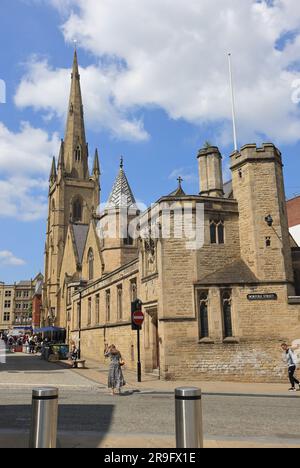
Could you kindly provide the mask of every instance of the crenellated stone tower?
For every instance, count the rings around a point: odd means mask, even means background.
[[[92,175],[89,174],[88,157],[88,145],[86,141],[83,106],[82,99],[77,54],[75,50],[71,80],[71,88],[65,137],[61,144],[57,168],[54,157],[49,182],[49,204],[48,221],[45,250],[45,278],[43,300],[44,322],[53,322],[58,313],[59,303],[59,278],[66,237],[69,225],[89,225],[92,218],[96,216],[96,212],[100,202],[100,169],[98,153],[96,149]]]
[[[239,227],[241,251],[241,257],[251,269],[259,280],[263,282],[275,282],[287,285],[289,294],[294,295],[294,282],[288,225],[283,173],[283,167],[281,153],[273,144],[265,144],[260,148],[255,145],[245,145],[240,151],[231,155],[231,164],[234,198],[238,201],[239,217]]]

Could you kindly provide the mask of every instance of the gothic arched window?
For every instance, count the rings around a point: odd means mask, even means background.
[[[80,160],[81,162],[81,147],[82,146],[78,145],[75,151],[75,161],[79,162]]]
[[[224,331],[224,338],[229,338],[233,337],[232,318],[232,300],[231,291],[224,291],[222,294],[222,309],[223,313]]]
[[[73,222],[81,222],[82,218],[82,202],[78,197],[73,203]]]
[[[200,293],[199,300],[199,335],[200,339],[207,338],[209,337],[209,333],[208,312],[208,296],[207,292],[202,292],[204,293]]]
[[[211,221],[210,224],[210,240],[211,244],[216,244],[217,242],[217,233],[216,226],[215,222]]]
[[[210,224],[210,240],[211,244],[224,244],[225,242],[225,232],[224,221],[222,220],[216,221],[211,219]]]
[[[89,280],[93,280],[94,278],[94,254],[92,249],[90,249],[88,255],[88,268]]]

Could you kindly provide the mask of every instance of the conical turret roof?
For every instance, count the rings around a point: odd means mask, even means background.
[[[136,201],[130,186],[124,170],[123,161],[122,157],[120,166],[120,170],[115,182],[111,193],[109,199],[107,207],[110,208],[123,208],[125,207],[130,208],[136,208]]]

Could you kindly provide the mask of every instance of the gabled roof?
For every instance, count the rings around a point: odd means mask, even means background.
[[[43,282],[44,281],[40,280],[36,283],[34,295],[36,296],[38,295],[42,295],[43,287]]]
[[[186,196],[186,194],[183,189],[180,181],[179,184],[179,185],[177,189],[171,193],[170,192],[169,197],[177,197]]]
[[[239,284],[258,283],[258,279],[251,270],[246,264],[243,260],[240,259],[235,261],[229,265],[201,279],[196,283],[206,285],[224,285]]]
[[[123,166],[123,160],[121,160],[120,170],[114,185],[108,201],[107,208],[113,208],[126,207],[128,208],[136,206],[136,201],[126,176]]]
[[[83,255],[86,242],[89,229],[89,225],[77,224],[71,224],[72,230],[73,228],[74,239],[78,257],[79,262],[82,263]]]
[[[17,283],[17,286],[22,287],[27,287],[32,285],[32,281],[31,281],[25,280],[27,281],[19,281],[21,282]]]

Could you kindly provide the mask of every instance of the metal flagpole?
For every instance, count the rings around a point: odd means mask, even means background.
[[[231,53],[228,54],[229,66],[230,84],[231,92],[232,112],[233,126],[233,130],[234,142],[235,152],[239,151],[238,150],[237,138],[236,119],[235,104],[235,100],[233,84],[233,78],[231,60]]]

